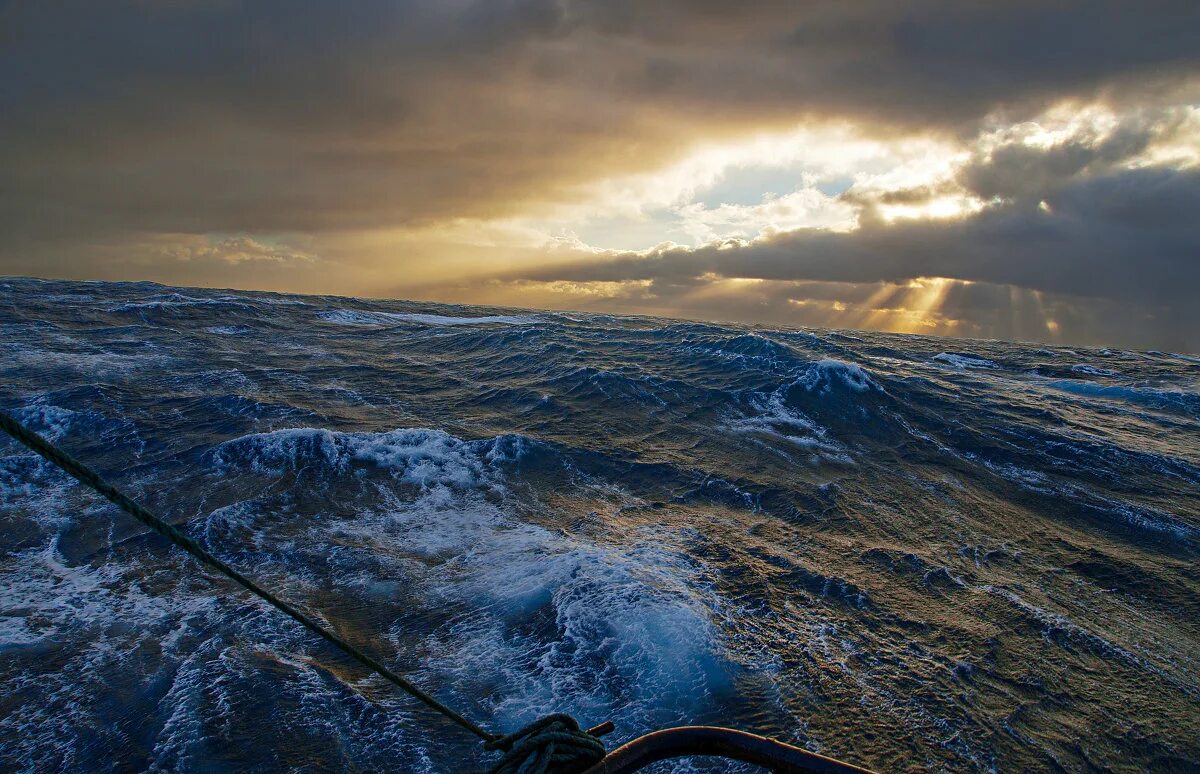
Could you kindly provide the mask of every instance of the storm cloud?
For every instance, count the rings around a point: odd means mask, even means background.
[[[473,301],[515,283],[656,283],[660,289],[704,277],[868,284],[940,276],[1165,310],[1157,318],[1195,326],[1183,309],[1197,280],[1196,161],[1154,154],[1164,141],[1193,145],[1190,109],[1200,98],[1200,10],[1195,3],[1042,2],[661,2],[240,2],[236,0],[7,3],[0,12],[0,273],[123,278],[357,293],[452,294],[463,286],[446,276],[473,277]],[[829,198],[857,216],[854,229],[793,227],[706,243],[630,251],[555,249],[494,237],[563,211],[598,212],[596,184],[677,165],[694,147],[809,125],[854,127],[855,135],[881,142],[923,137],[966,149],[952,174],[922,188],[875,188],[860,179]],[[1120,126],[1078,129],[1048,144],[983,140],[1066,104],[1106,106]],[[977,204],[957,217],[889,219],[887,207],[952,195]],[[1185,345],[1200,346],[1195,328],[1183,331]]]
[[[725,242],[696,248],[672,247],[646,254],[630,254],[521,273],[521,279],[586,281],[677,280],[712,275],[729,278],[850,282],[902,281],[918,277],[944,277],[1143,302],[1183,303],[1193,299],[1200,284],[1200,226],[1192,215],[1200,210],[1200,173],[1149,169],[1092,178],[1048,195],[1046,208],[1014,203],[948,222],[917,220],[888,224],[873,222],[849,233],[803,228],[749,243]],[[1155,230],[1153,242],[1147,243],[1147,228]]]

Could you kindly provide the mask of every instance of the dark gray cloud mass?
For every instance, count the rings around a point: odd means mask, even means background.
[[[1200,170],[1154,166],[1130,168],[1119,165],[1144,150],[1154,137],[1169,133],[1178,125],[1175,116],[1165,115],[1151,121],[1140,115],[1101,138],[1075,137],[1045,148],[1008,143],[961,168],[958,181],[965,190],[994,203],[976,214],[951,220],[911,220],[885,222],[874,213],[881,200],[904,199],[906,191],[859,194],[853,187],[840,197],[863,207],[862,227],[847,233],[820,229],[800,229],[749,242],[720,242],[698,248],[668,247],[648,254],[628,253],[598,263],[593,257],[576,264],[526,272],[520,276],[529,280],[614,281],[694,277],[706,274],[774,280],[815,280],[841,282],[905,281],[915,277],[951,277],[1063,293],[1179,305],[1192,299],[1200,283],[1200,224],[1193,215],[1200,211]],[[925,199],[935,192],[915,191],[912,199]]]
[[[1200,270],[1200,169],[1153,166],[1129,169],[1118,164],[1144,150],[1152,137],[1174,130],[1173,117],[1149,121],[1140,117],[1102,138],[1076,138],[1041,149],[1018,144],[1003,146],[985,158],[977,158],[960,170],[960,183],[970,192],[995,202],[976,214],[956,219],[883,221],[871,209],[880,203],[851,189],[841,197],[865,207],[861,228],[847,232],[803,228],[752,241],[725,241],[694,248],[670,246],[647,253],[615,254],[600,262],[591,256],[569,264],[515,273],[518,280],[589,282],[652,281],[655,292],[666,297],[705,277],[763,279],[777,282],[888,283],[902,283],[920,277],[942,277],[1032,290],[1058,296],[1088,296],[1110,319],[1083,319],[1070,332],[1077,341],[1098,341],[1084,326],[1103,327],[1106,340],[1129,344],[1148,341],[1194,350],[1200,342],[1200,307],[1196,301]],[[974,296],[978,303],[953,309],[953,302],[986,291],[957,289],[945,300],[947,316],[957,312],[968,318],[1003,304],[1003,300]],[[796,292],[786,284],[775,286],[785,299]],[[919,201],[932,193],[919,190],[911,195]]]
[[[1097,101],[1149,117],[1101,140],[1062,145],[1050,154],[1012,146],[964,169],[961,188],[1002,202],[966,220],[886,224],[870,220],[875,200],[861,198],[864,228],[852,234],[799,231],[726,251],[707,248],[565,268],[544,277],[696,277],[705,270],[733,276],[863,281],[931,275],[1004,282],[1050,291],[1178,305],[1195,277],[1197,176],[1187,169],[1128,169],[1120,166],[1162,130],[1162,109],[1200,98],[1200,6],[1194,2],[776,2],[527,0],[310,2],[303,0],[136,0],[108,2],[5,0],[0,12],[0,271],[90,276],[135,276],[155,259],[132,248],[176,235],[215,235],[216,242],[262,235],[316,236],[425,227],[453,219],[514,217],[539,206],[585,201],[582,183],[663,166],[693,143],[808,122],[849,121],[871,136],[973,137],[999,120],[1015,123],[1064,100]],[[224,259],[216,268],[243,267],[225,283],[259,282],[262,264]],[[221,275],[204,278],[196,260],[162,275],[222,284]],[[321,262],[305,268],[303,288],[318,286]]]
[[[964,130],[998,107],[1024,114],[1064,95],[1148,99],[1181,87],[1200,56],[1200,6],[1187,2],[962,3],[688,2],[345,2],[25,2],[9,0],[0,13],[4,44],[0,49],[4,226],[11,232],[44,226],[51,233],[127,228],[191,231],[296,230],[387,225],[441,216],[501,212],[528,197],[566,196],[563,185],[621,166],[636,169],[664,157],[691,131],[731,131],[810,116],[843,116],[916,129]]]
[[[1200,280],[1200,171],[1150,168],[1120,171],[1053,186],[1035,186],[1040,199],[1020,198],[956,220],[869,221],[853,232],[802,229],[747,243],[719,243],[695,249],[674,246],[645,255],[630,253],[599,262],[591,258],[574,264],[523,272],[516,276],[534,280],[609,281],[695,278],[710,273],[721,277],[849,282],[901,281],[918,277],[945,277],[1146,303],[1185,304],[1194,299]]]

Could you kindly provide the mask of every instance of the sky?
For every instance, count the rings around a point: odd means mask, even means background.
[[[100,279],[443,301],[1196,352],[1200,344],[1200,3],[1190,2],[985,2],[626,0],[361,1],[240,0],[0,0],[0,274]]]

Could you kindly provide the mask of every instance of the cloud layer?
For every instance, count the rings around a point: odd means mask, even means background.
[[[242,2],[235,0],[114,3],[6,3],[0,9],[0,272],[95,277],[133,277],[208,284],[580,305],[699,314],[680,300],[703,285],[739,319],[807,321],[805,306],[864,303],[883,288],[938,277],[994,286],[993,301],[1025,292],[1048,293],[1090,319],[1115,310],[1129,319],[1122,342],[1200,347],[1200,330],[1187,290],[1197,286],[1197,103],[1200,99],[1200,9],[1193,3],[997,3],[591,2]],[[970,330],[1025,335],[984,323],[999,314],[976,289],[978,308],[955,317],[929,309],[935,332]],[[843,299],[796,296],[814,283],[841,283]],[[1094,341],[1102,329],[1081,321],[1071,337]],[[1063,335],[1064,323],[1047,317],[1038,336]],[[746,174],[751,193],[739,199],[730,180]],[[886,315],[858,323],[905,327]]]

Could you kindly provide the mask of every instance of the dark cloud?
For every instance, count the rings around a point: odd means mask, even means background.
[[[219,270],[235,266],[246,283],[318,276],[327,257],[309,251],[307,237],[412,229],[460,218],[497,218],[584,199],[589,181],[660,167],[697,142],[812,121],[847,120],[876,137],[923,133],[961,140],[1068,99],[1105,102],[1142,117],[1103,137],[1080,136],[1049,150],[1009,144],[971,161],[955,180],[909,191],[848,191],[842,199],[863,209],[861,230],[847,234],[802,230],[723,250],[713,246],[514,275],[528,280],[648,279],[656,298],[704,284],[703,273],[775,280],[877,283],[934,275],[1178,308],[1196,285],[1195,172],[1129,168],[1123,163],[1170,130],[1169,106],[1197,99],[1200,68],[1200,6],[1193,2],[891,2],[487,0],[453,2],[270,0],[131,0],[113,2],[0,2],[0,272],[137,277],[157,260],[179,264],[159,279],[225,284]],[[922,201],[954,189],[1002,202],[964,221],[883,223],[876,215],[880,205]],[[396,266],[427,259],[416,252],[392,259]],[[335,258],[356,271],[360,266],[345,249]],[[762,296],[758,308],[788,300]]]
[[[205,232],[321,230],[398,226],[453,216],[490,216],[513,212],[524,202],[570,200],[579,182],[660,163],[698,137],[814,118],[845,117],[874,123],[878,131],[959,131],[1001,107],[1019,113],[1069,96],[1152,99],[1154,89],[1180,89],[1195,74],[1200,48],[1200,13],[1194,3],[989,3],[593,2],[550,0],[426,3],[374,0],[351,2],[200,0],[193,2],[7,2],[0,13],[1,45],[0,224],[13,237],[130,230]]]
[[[1180,127],[1184,115],[1182,111],[1161,111],[1152,116],[1135,115],[1125,120],[1107,135],[1099,138],[1093,129],[1050,147],[1038,147],[1016,142],[1005,144],[986,155],[979,155],[960,173],[960,182],[972,193],[984,199],[996,197],[1038,201],[1081,175],[1094,175],[1111,171],[1119,164],[1145,151],[1153,140],[1170,136]]]
[[[1157,310],[1157,320],[1173,319],[1186,327],[1172,336],[1200,346],[1200,319],[1186,311],[1195,306],[1196,287],[1200,287],[1200,229],[1200,171],[1144,167],[1058,181],[1052,192],[1044,190],[1046,209],[1021,197],[958,220],[869,221],[856,231],[841,233],[818,230],[798,230],[747,243],[725,242],[694,249],[669,247],[649,255],[625,254],[600,262],[590,258],[568,265],[520,273],[521,280],[604,281],[647,280],[678,283],[706,275],[786,281],[809,280],[856,283],[903,282],[920,277],[943,277],[1130,303]]]

